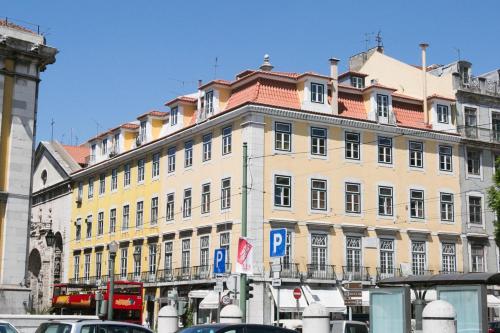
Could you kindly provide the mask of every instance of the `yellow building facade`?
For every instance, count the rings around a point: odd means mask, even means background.
[[[272,323],[280,310],[282,319],[295,317],[296,305],[291,296],[292,289],[300,285],[304,293],[299,310],[318,297],[335,316],[346,312],[342,287],[345,282],[359,281],[366,291],[384,277],[462,271],[460,196],[458,161],[459,137],[454,130],[438,131],[424,121],[421,100],[393,93],[394,89],[374,84],[366,87],[338,83],[336,60],[331,60],[330,76],[309,73],[301,74],[274,72],[264,65],[261,70],[241,72],[233,82],[217,80],[200,87],[197,93],[177,98],[167,103],[169,113],[154,111],[90,140],[91,165],[72,175],[75,185],[71,232],[70,282],[106,282],[109,268],[107,246],[112,240],[120,243],[114,270],[115,278],[144,282],[147,318],[152,324],[159,307],[172,301],[172,292],[189,301],[195,312],[195,323],[210,321],[216,309],[209,302],[215,281],[212,271],[214,249],[224,247],[228,252],[227,272],[234,272],[238,240],[241,233],[242,145],[248,143],[248,235],[254,246],[254,297],[249,301],[248,318],[250,322]],[[269,230],[273,228],[287,228],[287,254],[282,260],[282,288],[270,286]],[[352,312],[367,313],[366,302],[358,301]],[[277,293],[281,294],[282,304],[279,310],[275,304]],[[233,291],[229,281],[225,287]]]

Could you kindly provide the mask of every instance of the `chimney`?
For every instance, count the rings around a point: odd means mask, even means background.
[[[260,66],[260,70],[263,71],[273,71],[271,70],[275,67],[273,66],[272,66],[269,60],[270,60],[270,56],[267,54],[265,54],[264,57],[264,61],[262,65]]]
[[[331,58],[329,59],[330,65],[330,73],[332,93],[331,96],[331,106],[332,114],[334,115],[338,115],[338,67],[339,59],[335,58]]]
[[[422,90],[423,88],[422,95],[423,102],[424,122],[425,124],[429,124],[429,118],[427,102],[427,83],[426,79],[427,75],[426,56],[426,48],[430,45],[426,43],[422,43],[418,45],[421,47],[422,51],[422,83],[423,81]]]

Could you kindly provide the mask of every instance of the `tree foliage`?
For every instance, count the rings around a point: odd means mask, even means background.
[[[491,210],[495,212],[496,218],[494,225],[495,226],[494,235],[497,246],[500,246],[500,197],[500,157],[495,162],[496,172],[494,173],[493,180],[494,184],[488,189],[488,204]]]

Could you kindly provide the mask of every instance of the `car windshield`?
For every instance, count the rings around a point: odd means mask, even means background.
[[[71,325],[67,324],[59,323],[42,323],[37,329],[35,333],[70,333],[71,331]]]
[[[13,326],[7,323],[0,323],[0,333],[17,333]]]
[[[197,326],[199,327],[193,327],[187,328],[181,331],[180,333],[213,333],[217,332],[220,328],[221,327],[201,327]]]

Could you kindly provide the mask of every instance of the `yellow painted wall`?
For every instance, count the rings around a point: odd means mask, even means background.
[[[188,104],[184,104],[183,107],[183,126],[189,126],[192,122],[194,117],[196,117],[195,110],[196,112],[196,106],[194,105]]]
[[[125,130],[124,132],[123,130],[124,144],[124,150],[127,151],[135,147],[135,140],[137,135],[138,134],[134,131]]]
[[[293,152],[307,152],[289,156],[279,155],[265,159],[264,199],[265,220],[289,220],[298,222],[294,242],[294,261],[300,263],[302,271],[309,262],[309,231],[306,224],[310,222],[327,223],[336,227],[330,230],[329,245],[329,263],[337,266],[337,274],[345,263],[345,246],[344,233],[341,224],[365,225],[367,229],[366,237],[377,237],[374,227],[382,226],[396,228],[402,231],[409,229],[423,229],[435,233],[439,231],[460,233],[461,228],[458,148],[454,146],[453,166],[455,171],[450,175],[439,174],[437,148],[439,142],[418,138],[425,146],[423,170],[415,171],[409,168],[407,144],[410,138],[406,136],[393,137],[393,151],[394,167],[388,167],[377,164],[377,133],[363,131],[362,138],[361,163],[344,160],[343,128],[328,127],[328,156],[326,160],[310,157],[309,124],[302,122],[293,122]],[[292,211],[281,210],[273,207],[273,175],[277,173],[292,175]],[[320,213],[310,212],[310,190],[309,179],[315,177],[328,179],[328,211]],[[351,216],[344,213],[344,187],[346,181],[355,181],[361,183],[362,193],[362,214],[358,216]],[[377,194],[379,182],[391,183],[394,190],[394,219],[377,218]],[[425,189],[425,222],[409,219],[409,189]],[[451,224],[440,223],[439,213],[439,192],[444,190],[454,194],[455,222]],[[428,240],[428,268],[437,273],[441,264],[440,243],[437,235],[432,235]],[[407,233],[401,232],[396,235],[396,260],[395,267],[404,262],[410,262],[410,243]],[[272,129],[273,123],[272,118],[266,117],[265,155],[273,154],[274,135]],[[379,266],[377,249],[365,248],[364,253],[364,265],[372,268],[370,273],[375,274],[375,268]],[[460,239],[457,238],[456,259],[458,270],[462,270],[461,247]],[[266,225],[264,235],[268,235],[269,225]],[[314,126],[326,127],[323,123]]]
[[[87,181],[88,177],[84,177],[83,200],[81,205],[73,204],[72,213],[72,221],[82,217],[82,241],[75,241],[75,224],[71,223],[71,233],[69,278],[74,276],[74,268],[73,251],[108,244],[113,240],[120,241],[140,238],[144,239],[142,250],[142,271],[147,271],[148,259],[148,250],[147,237],[158,235],[161,247],[156,257],[161,259],[158,269],[163,269],[164,249],[163,234],[177,233],[174,240],[173,268],[181,267],[181,242],[179,238],[179,230],[192,229],[191,242],[191,266],[199,266],[200,238],[203,234],[198,234],[197,227],[209,225],[213,226],[209,233],[210,237],[210,264],[212,264],[214,249],[219,247],[219,231],[216,225],[225,222],[232,223],[231,236],[231,261],[234,262],[240,229],[241,201],[241,175],[240,168],[233,168],[241,163],[241,131],[237,124],[228,123],[213,130],[212,161],[202,162],[201,136],[209,132],[204,132],[177,142],[165,145],[161,150],[160,177],[152,180],[152,171],[151,154],[146,154],[145,182],[137,184],[137,160],[141,155],[131,161],[131,185],[127,188],[123,188],[123,163],[119,166],[118,183],[118,191],[110,192],[111,176],[111,167],[106,168],[106,193],[99,197],[99,172],[94,173],[94,199],[87,199],[88,188]],[[231,208],[222,212],[220,205],[221,180],[231,176]],[[221,129],[229,125],[233,125],[233,139],[232,153],[222,157]],[[211,213],[201,215],[201,185],[207,182],[211,182]],[[192,218],[182,218],[182,208],[183,190],[188,187],[192,187]],[[184,142],[194,138],[193,163],[192,168],[184,168]],[[175,190],[175,221],[166,221],[166,195]],[[176,145],[176,172],[171,174],[167,174],[167,149]],[[140,200],[144,200],[144,227],[135,229],[136,202]],[[154,226],[150,225],[151,197],[159,196],[158,224]],[[122,219],[122,206],[126,203],[130,204],[130,214],[129,231],[121,231]],[[109,234],[109,212],[111,208],[117,208],[117,231],[113,234]],[[85,239],[86,226],[84,220],[89,214],[93,214],[93,237],[89,240]],[[100,210],[105,212],[104,235],[96,237],[97,227],[97,217]],[[133,245],[130,241],[128,252],[128,273],[133,273]],[[90,276],[95,276],[95,251],[92,251]],[[102,276],[107,274],[107,255],[105,250],[103,256]],[[84,255],[82,250],[80,257],[80,278],[84,273]],[[115,273],[119,273],[120,261],[119,251],[115,263]],[[77,191],[75,188],[74,195],[76,200]],[[74,183],[78,185],[78,177]]]
[[[380,83],[391,87],[398,90],[396,92],[418,98],[422,99],[422,73],[420,69],[378,52],[374,52],[363,66],[358,71],[369,75],[364,80],[368,83],[375,79]],[[454,98],[452,88],[452,78],[451,74],[444,75],[439,77],[427,73],[427,92],[428,96],[436,94],[451,98]],[[415,50],[416,65],[420,65],[420,50]]]
[[[224,110],[226,106],[230,96],[231,92],[229,88],[219,88],[218,93],[219,91],[219,110]]]
[[[151,120],[152,126],[152,140],[158,139],[160,137],[161,131],[163,124],[163,119],[152,118]]]
[[[298,82],[297,85],[297,89],[299,97],[300,102],[303,103],[304,101],[304,91],[305,83],[303,82]]]

